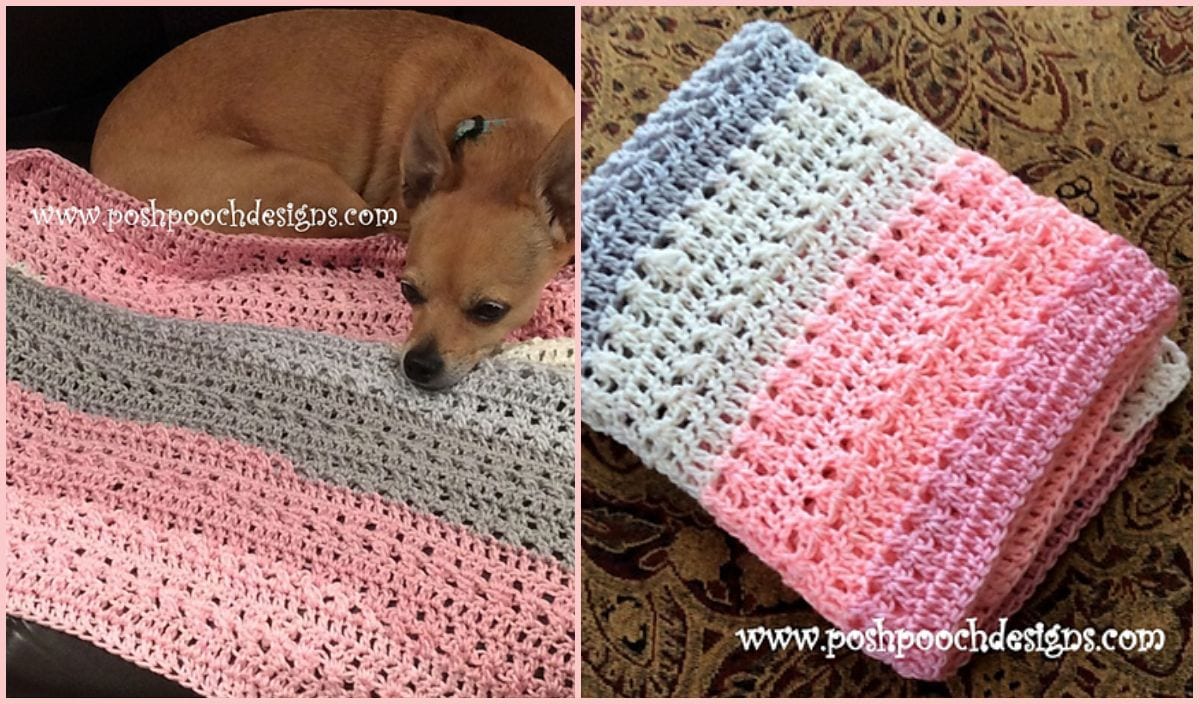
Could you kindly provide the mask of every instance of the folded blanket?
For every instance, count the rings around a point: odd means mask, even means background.
[[[959,148],[920,116],[884,97],[849,70],[818,55],[778,24],[750,23],[674,93],[583,185],[582,384],[584,422],[622,443],[701,502],[721,524],[841,629],[939,630],[963,628],[972,617],[982,629],[1016,610],[1134,461],[1158,414],[1190,378],[1185,357],[1164,335],[1175,318],[1179,294],[1143,252],[1030,190],[988,158]],[[964,652],[929,650],[906,653],[872,652],[909,678],[942,679],[965,660]]]
[[[56,286],[99,300],[150,314],[224,322],[245,322],[326,332],[363,340],[400,340],[410,328],[409,308],[403,303],[399,281],[404,262],[403,244],[394,236],[385,235],[353,240],[293,239],[243,235],[233,237],[184,226],[170,233],[151,226],[108,227],[109,213],[143,212],[147,205],[104,185],[82,169],[46,150],[20,150],[7,153],[7,262]],[[567,267],[544,289],[540,305],[530,321],[512,334],[511,339],[573,337],[576,305],[573,268]]]
[[[30,202],[126,204],[132,202],[44,151],[8,154],[7,427],[8,613],[70,633],[209,696],[570,696],[574,678],[573,488],[574,482],[573,341],[523,338],[571,328],[569,281],[554,282],[537,320],[513,336],[514,344],[445,393],[423,393],[403,381],[390,339],[406,330],[399,295],[392,295],[403,252],[391,241],[321,242],[226,238],[190,229],[176,240],[154,231],[39,225],[29,217]]]

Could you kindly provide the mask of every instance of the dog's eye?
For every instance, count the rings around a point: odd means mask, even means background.
[[[509,308],[507,305],[493,301],[482,301],[468,311],[468,315],[476,321],[480,323],[488,324],[496,322],[502,318],[508,312]]]
[[[407,281],[401,281],[401,290],[404,297],[411,305],[418,305],[424,303],[426,299],[424,297],[416,287]]]

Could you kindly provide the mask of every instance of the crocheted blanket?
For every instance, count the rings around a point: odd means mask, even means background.
[[[932,631],[991,627],[1018,608],[1131,465],[1161,410],[1190,379],[1186,359],[1174,343],[1161,337],[1175,318],[1179,295],[1143,252],[1027,188],[987,157],[959,148],[920,116],[876,92],[851,71],[818,55],[779,24],[751,23],[685,82],[583,186],[582,406],[584,422],[625,445],[701,502],[713,517],[841,629]],[[963,650],[871,651],[908,678],[943,679],[969,657]]]
[[[148,205],[105,185],[79,167],[50,152],[39,149],[11,151],[7,153],[7,260],[59,287],[148,314],[226,322],[242,322],[314,330],[362,340],[402,340],[410,325],[409,309],[402,302],[399,280],[404,264],[404,248],[398,237],[387,235],[348,240],[318,240],[239,235],[235,238],[185,226],[169,232],[139,221]],[[576,305],[574,269],[566,266],[543,292],[540,305],[530,321],[512,334],[511,339],[573,337]],[[109,229],[109,213],[132,213],[138,224]]]
[[[484,363],[446,394],[420,393],[402,380],[391,345],[376,341],[404,331],[399,297],[388,299],[403,253],[393,241],[311,242],[226,238],[188,229],[169,240],[160,233],[36,224],[27,209],[43,203],[123,204],[130,201],[46,152],[20,152],[8,156],[7,413],[8,613],[71,633],[209,696],[570,696],[574,677],[573,483],[574,403],[570,340],[532,341]],[[523,335],[569,330],[569,281],[561,278]]]

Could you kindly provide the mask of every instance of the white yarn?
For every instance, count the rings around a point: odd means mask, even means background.
[[[509,359],[519,359],[543,364],[573,374],[575,366],[575,340],[571,338],[534,338],[527,340],[505,345],[498,356]]]
[[[756,126],[749,144],[730,153],[730,165],[712,172],[710,196],[698,194],[659,230],[664,246],[642,249],[619,282],[613,305],[605,311],[596,345],[588,351],[583,386],[583,419],[592,427],[613,437],[695,497],[713,478],[712,459],[725,449],[734,430],[745,420],[750,398],[759,391],[764,370],[780,360],[788,343],[800,335],[805,317],[822,302],[825,288],[836,281],[843,262],[862,252],[895,211],[908,205],[916,191],[932,183],[937,165],[950,160],[955,144],[911,110],[881,96],[852,71],[823,59],[815,72],[800,79],[794,92],[782,100],[774,118]]]
[[[1118,433],[1123,441],[1130,441],[1144,427],[1161,413],[1170,402],[1178,396],[1190,381],[1191,373],[1186,355],[1170,338],[1163,338],[1160,349],[1137,386],[1125,396],[1109,423],[1109,427]]]

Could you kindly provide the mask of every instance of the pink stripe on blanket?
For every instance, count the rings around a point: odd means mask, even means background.
[[[291,239],[248,235],[227,236],[183,225],[173,233],[140,224],[107,230],[108,210],[140,210],[147,205],[108,187],[72,163],[42,149],[7,153],[7,259],[49,284],[98,300],[155,315],[222,322],[240,322],[306,329],[365,340],[403,340],[410,327],[410,312],[400,293],[399,277],[404,265],[404,247],[397,237],[388,235],[346,240]],[[512,334],[511,339],[563,337],[573,335],[576,299],[573,267],[567,267],[544,289],[540,305],[531,320]],[[82,211],[71,224],[38,222],[47,207],[96,209],[97,221],[84,223]]]
[[[1123,349],[1122,355],[1099,368],[1101,386],[1068,434],[1049,446],[1053,454],[1052,461],[1038,477],[1030,473],[1033,483],[1027,493],[1028,501],[1018,506],[987,575],[974,601],[963,606],[959,621],[969,616],[976,617],[981,627],[989,627],[997,618],[1001,603],[1007,602],[1018,581],[1021,581],[1052,532],[1077,529],[1065,523],[1072,504],[1111,471],[1131,439],[1111,427],[1110,422],[1117,408],[1150,360],[1159,350],[1158,343],[1167,326],[1146,320],[1146,325],[1132,343],[1115,349]],[[997,427],[1003,421],[999,418],[987,418]]]
[[[994,606],[985,618],[980,615],[977,626],[984,631],[994,629],[1000,617],[1010,617],[1020,609],[1044,579],[1049,570],[1104,504],[1108,497],[1134,464],[1151,437],[1156,424],[1155,418],[1130,440],[1116,433],[1105,432],[1099,443],[1101,451],[1088,460],[1087,470],[1094,473],[1089,483],[1079,479],[1063,501],[1064,512],[1024,570],[1013,588],[1005,594],[998,594],[1004,601],[998,606]],[[969,651],[952,651],[944,666],[944,672],[953,673],[971,657]]]
[[[926,190],[844,271],[844,285],[826,295],[825,309],[807,321],[805,334],[764,378],[764,391],[751,402],[749,416],[717,463],[718,476],[701,499],[716,518],[841,628],[861,628],[882,617],[889,628],[953,628],[977,597],[990,609],[1026,570],[1050,529],[1064,517],[1064,498],[1105,471],[1113,453],[1092,453],[1114,407],[1158,340],[1177,302],[1177,294],[1143,254],[1051,201],[1035,196],[986,157],[961,151]],[[946,654],[933,650],[894,661],[901,674],[935,679],[945,666]],[[1115,361],[1107,351],[1128,348],[1127,358]],[[1083,411],[1094,414],[1070,435]],[[1017,515],[1029,495],[1037,498]]]
[[[79,636],[209,696],[570,696],[573,682],[573,577],[554,562],[395,504],[300,478],[286,459],[248,446],[163,426],[114,421],[75,412],[10,382],[7,387],[8,511],[10,551],[7,576],[8,612]]]

